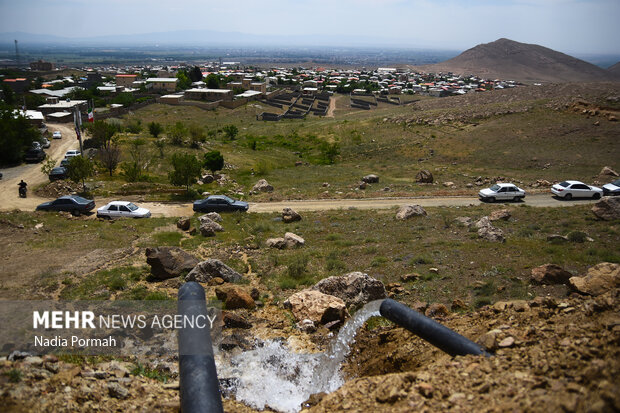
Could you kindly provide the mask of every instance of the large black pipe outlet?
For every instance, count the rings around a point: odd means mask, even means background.
[[[201,323],[206,328],[199,328],[196,323],[194,327],[179,329],[178,337],[179,349],[180,389],[181,409],[183,413],[214,413],[223,412],[223,408],[210,333],[210,323]],[[178,314],[196,320],[200,315],[203,322],[207,312],[204,289],[201,285],[195,282],[187,282],[178,291]]]
[[[453,356],[458,355],[465,355],[469,354],[490,356],[483,347],[473,342],[450,329],[421,314],[398,302],[391,299],[385,299],[380,306],[380,314],[391,321],[405,328],[445,352]]]

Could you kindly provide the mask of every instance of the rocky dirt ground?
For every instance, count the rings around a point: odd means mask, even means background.
[[[613,412],[620,410],[620,290],[615,288],[597,296],[573,294],[563,298],[538,297],[530,301],[499,302],[470,313],[444,313],[438,320],[464,335],[485,345],[495,353],[489,359],[481,356],[450,357],[399,327],[369,323],[361,331],[344,368],[350,380],[335,393],[313,395],[304,405],[309,412],[428,411],[487,411],[492,412],[517,411]],[[141,376],[135,369],[135,359],[74,363],[51,356],[18,358],[0,361],[0,403],[5,411],[178,411],[180,405],[175,361],[161,364],[159,371],[167,371],[168,383]],[[224,403],[226,412],[249,412],[255,410],[227,398]],[[324,329],[314,334],[325,334]]]
[[[553,84],[541,86],[520,87],[504,90],[496,90],[491,93],[470,93],[466,95],[447,99],[431,99],[418,101],[409,105],[414,111],[414,115],[398,116],[385,120],[397,123],[439,124],[454,122],[471,123],[478,119],[530,111],[537,105],[542,103],[545,107],[559,111],[575,111],[585,116],[608,121],[617,121],[620,117],[620,111],[618,107],[620,100],[620,85],[616,83],[592,83],[570,84]]]

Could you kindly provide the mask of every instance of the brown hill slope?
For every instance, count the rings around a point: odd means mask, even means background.
[[[521,43],[503,38],[493,42],[479,45],[467,50],[456,57],[441,63],[418,67],[423,70],[432,71],[448,71],[461,74],[474,74],[487,78],[511,79],[526,82],[572,82],[618,80],[616,76],[601,68],[573,57],[539,45]]]
[[[606,70],[609,72],[610,72],[615,75],[620,77],[620,62],[617,62],[617,63],[611,66]]]

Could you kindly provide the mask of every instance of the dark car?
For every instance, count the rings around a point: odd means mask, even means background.
[[[249,206],[247,202],[235,200],[223,195],[213,195],[201,200],[198,200],[193,203],[193,210],[197,212],[229,212],[240,211],[244,212],[248,210]]]
[[[61,168],[62,167],[66,167],[65,168],[69,166],[70,160],[69,158],[63,158],[60,163]]]
[[[36,163],[40,162],[44,160],[46,156],[45,152],[41,149],[31,149],[26,152],[24,156],[24,160],[27,162],[31,162]]]
[[[68,196],[63,196],[53,201],[43,203],[37,206],[36,210],[51,211],[66,211],[71,213],[76,216],[91,211],[95,206],[95,202],[76,195],[66,195]]]
[[[55,167],[53,168],[48,176],[50,181],[65,179],[67,178],[67,170],[65,167],[59,166],[61,167]]]

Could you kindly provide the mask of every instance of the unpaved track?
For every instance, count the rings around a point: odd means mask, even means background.
[[[48,200],[34,195],[33,190],[37,185],[42,184],[48,181],[48,177],[41,172],[42,163],[24,164],[14,168],[6,169],[2,170],[4,176],[0,183],[0,210],[9,210],[13,209],[32,210],[39,204]],[[68,149],[79,149],[79,144],[75,132],[68,124],[53,124],[47,123],[50,134],[51,147],[45,150],[48,155],[57,161],[57,166]],[[28,197],[24,199],[18,197],[18,183],[23,179],[28,185]],[[62,134],[62,139],[51,139],[51,136],[54,131],[60,131]]]

